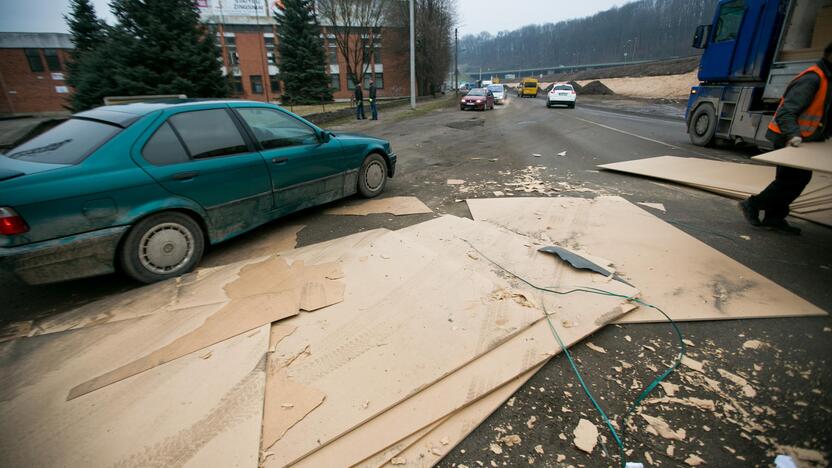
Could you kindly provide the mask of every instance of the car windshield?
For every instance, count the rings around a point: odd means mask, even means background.
[[[569,85],[559,85],[554,87],[554,90],[571,91],[572,91],[572,87]]]
[[[120,127],[95,121],[73,118],[9,151],[5,156],[14,159],[41,163],[56,164],[77,164],[120,131]]]
[[[488,87],[488,90],[494,92],[499,92],[499,93],[503,92],[503,86],[501,85],[493,85]]]
[[[486,94],[486,90],[481,88],[477,88],[472,90],[468,93],[468,96],[485,96]]]
[[[539,85],[535,82],[526,82],[524,86],[528,88],[537,88],[538,86]]]

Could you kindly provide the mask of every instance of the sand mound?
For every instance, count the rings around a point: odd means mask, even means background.
[[[685,98],[689,96],[691,87],[698,84],[697,71],[679,75],[651,76],[642,77],[602,79],[603,85],[617,95],[646,98]],[[581,82],[585,87],[595,82]],[[601,94],[599,93],[590,93],[585,90],[583,94]]]

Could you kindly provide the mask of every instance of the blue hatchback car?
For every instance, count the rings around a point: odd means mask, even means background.
[[[367,136],[326,131],[278,106],[258,102],[223,100],[178,100],[102,107],[73,115],[68,121],[0,156],[0,266],[32,285],[109,273],[119,269],[139,281],[150,283],[183,274],[197,266],[207,245],[222,242],[283,215],[358,193],[365,197],[377,197],[395,172],[396,158],[387,141]]]

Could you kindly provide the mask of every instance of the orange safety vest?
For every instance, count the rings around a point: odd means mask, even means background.
[[[821,126],[822,121],[825,108],[828,85],[828,80],[822,69],[817,65],[813,65],[805,70],[796,77],[792,82],[793,83],[803,76],[809,73],[816,73],[820,78],[820,86],[810,105],[798,116],[798,122],[800,129],[800,134],[802,138],[807,138],[812,136]],[[782,135],[782,131],[773,117],[769,124],[768,129],[778,134]],[[783,104],[785,98],[781,98],[777,111],[778,113]]]

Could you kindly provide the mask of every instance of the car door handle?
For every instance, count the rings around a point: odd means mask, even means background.
[[[287,162],[289,158],[285,157],[279,158],[275,157],[277,158],[272,158],[271,161],[274,164],[282,164]]]
[[[177,173],[172,176],[173,180],[185,181],[190,180],[198,176],[200,174],[197,172],[180,172],[182,173]]]

